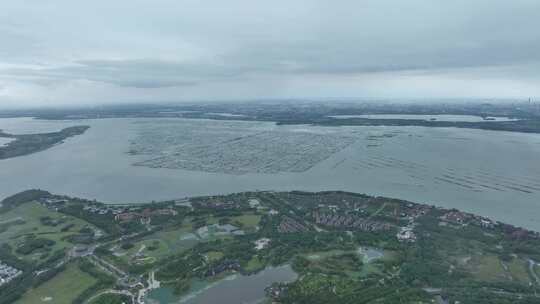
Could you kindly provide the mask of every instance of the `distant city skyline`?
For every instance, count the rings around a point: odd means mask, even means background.
[[[133,0],[77,2],[64,0],[42,1],[7,0],[3,2],[0,14],[0,108],[104,105],[111,104],[249,100],[298,98],[305,99],[343,98],[411,100],[427,100],[435,98],[490,99],[494,101],[507,99],[539,101],[540,94],[540,2],[533,0],[500,1],[496,0],[465,1],[419,0],[404,1],[378,0],[330,2],[317,0],[257,2],[244,0],[202,2],[191,0],[161,0],[153,1]]]

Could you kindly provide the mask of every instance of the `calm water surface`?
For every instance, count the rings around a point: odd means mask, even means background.
[[[244,276],[236,274],[214,283],[198,282],[194,284],[193,289],[187,296],[182,297],[178,297],[173,294],[171,288],[165,287],[154,290],[149,293],[147,301],[148,304],[170,304],[174,303],[199,304],[209,304],[213,303],[228,304],[236,304],[259,303],[265,299],[265,294],[264,289],[269,286],[274,282],[290,282],[296,280],[297,274],[292,270],[290,266],[286,265],[281,267],[269,268],[255,275],[248,276]]]
[[[0,129],[16,134],[56,131],[71,125],[87,124],[92,127],[83,135],[68,139],[65,143],[39,153],[0,161],[0,198],[30,188],[41,188],[55,193],[72,195],[109,202],[122,202],[135,203],[197,195],[216,194],[252,190],[344,190],[406,199],[417,202],[461,209],[540,231],[540,135],[451,128],[395,127],[346,127],[276,126],[271,123],[245,122],[262,129],[298,132],[344,132],[359,137],[356,142],[302,173],[250,174],[236,175],[169,169],[161,169],[133,166],[141,157],[129,155],[130,141],[134,139],[143,119],[110,119],[79,121],[48,121],[16,118],[12,119],[0,119]],[[208,120],[208,124],[222,124],[225,122]]]

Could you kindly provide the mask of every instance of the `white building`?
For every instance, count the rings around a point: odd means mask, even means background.
[[[401,227],[401,228],[396,235],[399,241],[411,242],[415,242],[416,240],[416,236],[413,231],[413,228],[411,227]]]
[[[257,250],[261,250],[267,247],[269,244],[271,240],[268,238],[262,238],[260,239],[259,239],[254,242],[255,244],[255,249]]]

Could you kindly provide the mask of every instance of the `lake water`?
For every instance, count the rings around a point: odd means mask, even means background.
[[[192,290],[187,296],[179,297],[174,295],[171,288],[163,287],[150,292],[146,301],[149,304],[170,304],[175,303],[196,304],[212,304],[214,303],[227,304],[259,303],[265,299],[265,293],[264,289],[269,286],[274,282],[290,282],[296,280],[297,275],[289,265],[272,268],[269,268],[257,274],[249,276],[244,276],[237,274],[229,276],[224,279],[212,283],[202,282],[197,282],[193,285]]]
[[[16,134],[56,131],[68,126],[87,124],[92,127],[84,134],[69,139],[64,143],[35,154],[0,161],[0,198],[30,188],[41,188],[55,193],[72,195],[109,202],[136,203],[198,195],[217,194],[253,190],[342,190],[407,199],[416,202],[456,208],[540,231],[540,135],[453,128],[396,127],[339,127],[279,126],[266,122],[253,122],[175,119],[109,119],[78,121],[50,121],[17,118],[13,119],[0,119],[0,129]],[[237,146],[227,143],[227,149],[250,150],[242,144],[256,145],[259,140],[272,140],[271,144],[262,142],[254,156],[222,151],[215,141],[222,137],[233,140],[241,138]],[[200,157],[189,159],[191,168],[194,161],[202,162],[201,171],[184,170],[186,160],[179,150],[186,149],[199,153]],[[132,165],[158,157],[166,159],[165,165],[173,165],[178,169],[158,168]],[[288,164],[298,160],[313,162],[306,171],[287,172]],[[251,162],[259,159],[267,164],[264,168],[247,163],[251,171],[239,174],[237,169],[247,158]],[[318,143],[305,142],[299,149],[291,139],[313,139]],[[321,161],[316,157],[320,152],[325,156],[335,149],[340,150]],[[284,154],[278,158],[272,158],[272,153],[263,153],[268,149]],[[135,144],[141,149],[137,155],[128,154]],[[159,138],[160,132],[164,132],[168,135]],[[305,155],[315,157],[306,160]],[[158,137],[155,141],[148,139]]]

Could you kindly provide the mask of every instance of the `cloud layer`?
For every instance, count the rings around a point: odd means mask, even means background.
[[[309,98],[338,97],[424,98],[429,97],[512,97],[540,96],[540,2],[533,0],[485,0],[465,1],[421,0],[399,1],[395,0],[331,1],[306,0],[269,2],[238,0],[204,2],[193,0],[68,1],[8,0],[3,3],[0,15],[0,106],[35,105],[75,105],[92,103],[170,101],[235,99],[305,97]]]

